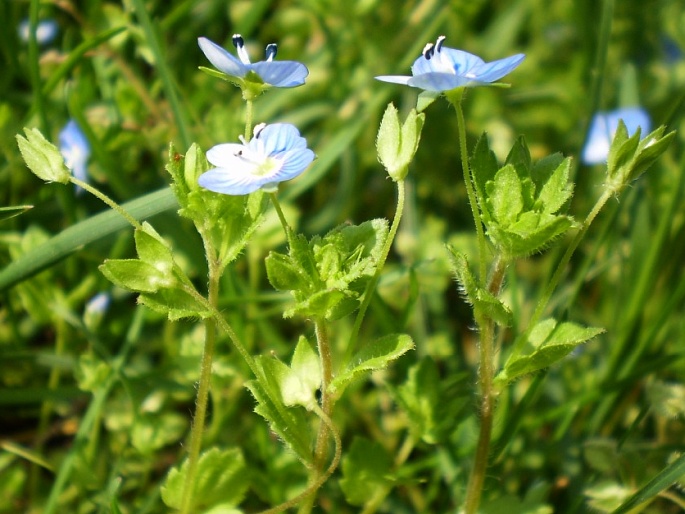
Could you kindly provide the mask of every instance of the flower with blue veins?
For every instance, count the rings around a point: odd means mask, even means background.
[[[46,45],[53,41],[57,35],[59,29],[56,21],[51,19],[47,19],[45,20],[39,20],[36,27],[36,40],[39,45]],[[20,23],[18,27],[18,34],[22,41],[27,42],[29,41],[30,33],[30,22],[28,18]]]
[[[88,160],[90,156],[90,146],[86,137],[74,119],[71,119],[59,133],[59,147],[66,166],[72,172],[74,177],[82,181],[87,181],[87,173],[86,168]]]
[[[303,85],[309,72],[305,65],[296,61],[275,61],[278,46],[274,43],[267,45],[265,53],[266,60],[251,64],[243,39],[238,33],[231,38],[237,51],[238,59],[223,48],[204,37],[198,38],[198,44],[207,58],[221,73],[220,77],[233,82],[249,95],[245,99],[251,99],[270,87],[279,87],[288,88]],[[214,76],[215,71],[200,67]]]
[[[630,107],[607,112],[599,112],[595,114],[592,120],[586,142],[582,152],[581,159],[584,164],[601,164],[607,161],[611,144],[618,127],[619,120],[623,120],[629,136],[632,136],[640,127],[642,139],[650,132],[651,122],[648,113],[640,107]]]
[[[306,139],[302,137],[295,126],[285,123],[278,123],[267,125],[262,123],[254,128],[254,135],[248,142],[240,135],[241,144],[227,143],[214,146],[206,154],[207,160],[216,167],[202,174],[198,180],[200,186],[214,192],[231,195],[245,195],[261,189],[267,192],[276,192],[279,183],[300,176],[315,158],[314,152],[307,148]]]
[[[412,76],[378,76],[374,78],[382,81],[407,85],[435,93],[440,93],[462,87],[473,87],[492,83],[503,77],[515,69],[524,60],[525,54],[518,54],[488,63],[484,62],[481,58],[467,52],[442,46],[446,36],[439,36],[435,44],[429,43],[425,46],[420,57],[416,59],[411,68]]]

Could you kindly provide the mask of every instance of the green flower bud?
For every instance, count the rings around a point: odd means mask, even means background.
[[[400,126],[398,111],[391,102],[387,108],[382,119],[376,142],[378,157],[392,179],[396,181],[401,181],[406,177],[409,165],[417,151],[421,133],[425,118],[423,113],[418,113],[413,108],[402,126]]]
[[[58,182],[64,184],[69,184],[71,173],[64,163],[64,158],[57,147],[45,139],[38,129],[29,129],[25,128],[26,139],[20,135],[16,136],[20,151],[25,162],[31,171],[40,178],[47,182]]]

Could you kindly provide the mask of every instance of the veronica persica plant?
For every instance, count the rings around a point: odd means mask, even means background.
[[[207,58],[221,73],[201,67],[202,70],[236,84],[242,89],[245,99],[252,99],[270,87],[281,87],[288,88],[303,85],[309,72],[305,65],[296,61],[275,61],[277,50],[277,45],[272,43],[266,46],[266,60],[251,64],[243,39],[238,33],[231,38],[238,54],[238,59],[223,48],[204,37],[198,38],[198,44]]]
[[[90,156],[90,145],[86,137],[78,125],[75,120],[70,120],[59,133],[59,144],[60,152],[64,159],[65,164],[79,180],[87,180],[87,175],[86,168],[88,160]]]
[[[590,127],[587,139],[581,155],[583,164],[599,164],[607,162],[611,143],[617,131],[619,124],[619,120],[623,120],[629,137],[633,135],[640,127],[642,139],[650,132],[651,122],[648,113],[640,107],[629,107],[606,112],[599,112],[594,115]]]
[[[261,189],[267,192],[275,192],[279,183],[297,177],[311,164],[315,157],[314,152],[307,148],[306,139],[300,136],[298,129],[291,124],[279,123],[268,125],[262,123],[254,128],[254,137],[248,142],[240,135],[241,144],[229,143],[216,145],[207,152],[207,160],[216,167],[199,176],[198,182],[201,186],[214,192],[231,195],[245,195]]]
[[[45,20],[39,20],[36,27],[36,40],[39,45],[46,45],[53,41],[59,32],[59,28],[57,22],[52,19],[47,19]],[[30,33],[30,22],[28,18],[20,23],[18,27],[18,34],[22,41],[27,42],[29,41]]]
[[[432,92],[444,92],[460,87],[471,87],[492,83],[508,74],[518,66],[524,59],[524,54],[518,54],[499,60],[487,63],[479,57],[461,50],[443,47],[445,36],[439,36],[435,44],[430,43],[426,45],[420,57],[416,59],[411,68],[412,76],[379,76],[375,78],[382,81],[402,84]]]

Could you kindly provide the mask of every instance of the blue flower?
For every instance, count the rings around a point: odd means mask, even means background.
[[[202,174],[198,180],[199,185],[214,192],[231,195],[245,195],[261,189],[267,192],[275,192],[279,183],[296,177],[302,173],[314,159],[315,155],[307,146],[306,140],[301,136],[297,128],[291,124],[277,123],[269,125],[261,124],[255,127],[253,138],[248,142],[240,135],[241,144],[229,143],[216,145],[207,152],[207,160],[216,167]]]
[[[72,172],[75,178],[83,181],[87,180],[86,166],[90,155],[90,146],[88,141],[76,122],[72,118],[59,133],[59,142],[60,152],[64,159],[65,164]]]
[[[639,107],[632,107],[619,109],[608,112],[598,112],[593,117],[586,142],[582,152],[581,159],[584,164],[601,164],[607,161],[612,140],[617,130],[620,118],[625,124],[630,137],[641,127],[641,139],[650,132],[651,124],[649,115],[645,110]]]
[[[524,59],[524,54],[517,54],[507,58],[487,63],[480,58],[467,52],[442,46],[446,36],[440,36],[434,46],[431,42],[425,46],[421,57],[417,58],[411,68],[412,76],[379,76],[374,78],[383,81],[407,85],[438,93],[451,90],[460,87],[472,87],[491,83],[505,76],[518,66]]]
[[[36,40],[39,45],[43,45],[48,44],[54,40],[58,32],[58,23],[54,20],[49,19],[47,20],[39,20],[36,29]],[[25,19],[18,25],[18,34],[22,41],[28,42],[30,34],[30,24],[29,19]]]
[[[198,44],[209,61],[221,72],[243,89],[252,86],[260,91],[270,86],[287,88],[302,85],[309,72],[304,64],[294,61],[274,61],[277,51],[277,44],[269,44],[266,48],[266,61],[251,63],[242,38],[239,34],[235,34],[232,39],[237,51],[239,59],[235,57],[224,49],[206,38],[202,37],[198,38]]]

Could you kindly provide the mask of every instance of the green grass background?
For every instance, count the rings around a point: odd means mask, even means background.
[[[220,142],[236,141],[244,123],[240,91],[197,70],[208,63],[195,42],[202,35],[230,49],[231,34],[241,32],[255,61],[268,43],[279,42],[279,59],[300,60],[311,70],[304,87],[269,92],[255,102],[255,121],[295,123],[319,158],[309,171],[279,191],[288,216],[306,234],[322,233],[343,222],[393,216],[396,191],[376,158],[374,143],[382,111],[391,100],[405,113],[415,104],[417,90],[375,81],[374,75],[406,74],[425,43],[444,33],[447,46],[467,50],[489,61],[523,52],[527,60],[505,79],[513,87],[469,90],[464,104],[470,148],[484,130],[501,161],[517,136],[524,133],[535,159],[557,151],[577,158],[593,111],[637,104],[650,111],[654,124],[680,131],[666,153],[650,171],[607,207],[582,243],[548,313],[608,330],[553,368],[520,381],[500,398],[486,500],[537,495],[556,512],[588,512],[588,492],[605,485],[634,490],[659,473],[683,450],[685,401],[684,295],[685,210],[683,206],[685,61],[685,10],[680,0],[564,1],[315,0],[19,2],[0,2],[0,55],[0,203],[4,206],[31,204],[34,209],[0,224],[0,512],[107,512],[114,497],[123,513],[166,512],[158,492],[166,472],[182,458],[193,405],[203,331],[195,321],[172,323],[136,305],[134,296],[112,288],[96,268],[104,259],[133,257],[133,236],[113,215],[92,220],[105,206],[65,185],[44,185],[25,168],[14,139],[23,127],[39,127],[52,142],[69,118],[77,119],[91,143],[90,180],[120,203],[140,201],[200,288],[207,273],[199,239],[191,225],[177,216],[169,193],[145,197],[169,186],[165,166],[171,141],[181,154],[195,141],[205,150]],[[474,246],[473,227],[460,169],[455,113],[443,99],[428,107],[422,141],[410,173],[407,212],[362,333],[367,340],[389,332],[406,331],[416,340],[416,351],[346,393],[335,416],[347,448],[356,435],[375,440],[394,456],[406,434],[407,422],[387,386],[404,382],[410,366],[425,356],[435,360],[445,385],[446,423],[452,427],[438,444],[419,443],[398,474],[397,485],[379,512],[455,512],[463,492],[476,437],[474,389],[476,352],[473,321],[450,276],[444,242],[467,251]],[[306,473],[253,412],[254,402],[242,385],[250,373],[222,339],[219,344],[206,446],[242,446],[249,468],[250,489],[241,508],[250,513],[293,496],[306,481]],[[222,283],[221,308],[254,353],[274,353],[288,361],[299,332],[313,330],[306,322],[280,317],[288,298],[269,287],[262,261],[269,250],[286,246],[275,218],[264,227]],[[517,324],[500,336],[504,351],[531,315],[540,285],[547,281],[560,254],[557,247],[513,265],[507,275],[507,297]],[[14,30],[31,9],[59,23],[60,32],[53,43],[32,50]],[[604,170],[577,164],[574,169],[577,187],[570,211],[581,220],[599,195]],[[320,493],[321,512],[358,512],[344,501],[337,474]],[[84,319],[84,305],[96,292],[110,292],[112,304],[100,320]],[[683,497],[673,488],[646,508],[645,512],[681,512]],[[333,332],[333,343],[340,355],[352,322],[342,321]]]

